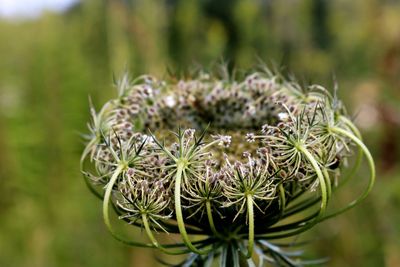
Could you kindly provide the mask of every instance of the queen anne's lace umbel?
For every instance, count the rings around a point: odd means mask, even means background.
[[[165,82],[150,76],[142,76],[131,82],[126,75],[117,83],[118,97],[108,102],[97,113],[92,106],[89,141],[82,155],[81,166],[90,189],[103,200],[103,214],[106,225],[116,238],[130,245],[157,248],[168,254],[190,254],[183,264],[187,266],[205,266],[219,256],[221,266],[239,266],[245,258],[250,267],[253,260],[263,263],[293,266],[308,263],[298,259],[300,255],[283,249],[275,245],[272,240],[298,235],[324,220],[337,215],[353,207],[366,197],[372,187],[375,177],[374,163],[369,151],[362,142],[360,134],[347,115],[342,103],[321,86],[304,87],[267,72],[256,72],[239,81],[217,78],[204,73],[193,79]],[[336,189],[354,177],[364,153],[371,171],[367,187],[356,199],[341,209],[328,212],[327,207]],[[115,233],[110,222],[109,213],[110,204],[121,220],[144,229],[151,243],[143,243],[126,240]],[[179,233],[183,243],[162,245],[157,240],[158,232]],[[349,159],[358,148],[355,162],[349,167]],[[193,242],[192,234],[204,237]]]

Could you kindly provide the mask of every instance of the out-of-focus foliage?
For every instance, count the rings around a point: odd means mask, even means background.
[[[356,121],[365,134],[365,140],[374,153],[378,167],[378,182],[373,192],[362,205],[340,217],[320,225],[313,233],[318,238],[307,249],[317,256],[332,256],[328,266],[400,266],[400,234],[400,132],[400,5],[399,1],[359,0],[350,1],[340,0],[329,1],[319,0],[293,1],[244,0],[198,1],[191,0],[147,1],[121,0],[97,1],[83,1],[64,14],[46,14],[37,20],[20,23],[0,21],[0,266],[158,266],[151,250],[129,248],[114,240],[106,231],[101,219],[100,204],[87,190],[79,172],[79,158],[83,147],[79,133],[85,133],[88,116],[88,94],[97,107],[116,94],[112,87],[113,73],[120,74],[126,67],[135,75],[147,72],[163,77],[169,68],[183,74],[190,65],[207,65],[227,59],[230,67],[248,68],[256,65],[259,59],[268,63],[273,62],[278,70],[283,65],[305,83],[317,81],[332,89],[336,77],[340,88],[339,93],[357,117]],[[364,185],[355,183],[339,194],[338,201],[349,199]],[[141,235],[140,231],[121,229],[133,238]]]

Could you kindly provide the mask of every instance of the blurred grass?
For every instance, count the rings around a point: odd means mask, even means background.
[[[357,120],[376,159],[378,167],[378,182],[371,196],[358,208],[323,224],[312,232],[319,238],[308,250],[315,256],[331,256],[328,266],[400,266],[400,212],[399,119],[400,90],[400,4],[396,1],[361,0],[350,1],[338,0],[277,1],[225,0],[124,1],[84,1],[64,14],[46,14],[37,20],[20,23],[0,21],[0,266],[157,266],[152,251],[128,248],[114,240],[106,231],[101,218],[100,202],[91,195],[85,186],[78,169],[78,163],[83,144],[79,134],[85,132],[88,118],[88,96],[90,95],[97,107],[116,94],[111,85],[113,73],[119,74],[127,67],[133,75],[150,73],[163,77],[169,68],[183,71],[190,66],[198,64],[208,66],[222,58],[227,59],[230,65],[242,68],[254,67],[258,59],[284,66],[302,80],[321,83],[332,89],[334,73],[339,83],[341,95],[352,113],[358,115]],[[342,191],[336,199],[349,199],[363,187],[356,182]],[[134,238],[141,238],[140,230],[127,232]],[[367,175],[361,171],[360,179]]]

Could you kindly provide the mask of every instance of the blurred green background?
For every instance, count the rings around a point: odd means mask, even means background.
[[[280,1],[264,0],[204,0],[200,1],[184,0],[154,1],[117,0],[87,1],[81,2],[58,14],[47,12],[38,18],[25,21],[0,20],[0,266],[97,266],[158,266],[154,258],[154,251],[129,248],[114,240],[106,230],[101,217],[101,204],[87,189],[79,171],[79,157],[84,145],[80,133],[86,133],[86,123],[89,119],[88,100],[89,94],[98,108],[117,93],[112,86],[113,72],[118,76],[126,67],[134,77],[147,72],[163,78],[168,68],[180,71],[194,65],[210,66],[221,59],[226,59],[232,67],[247,68],[256,66],[259,59],[291,71],[302,81],[319,83],[329,88],[333,87],[334,79],[338,80],[341,95],[364,135],[365,141],[374,154],[378,170],[378,181],[371,195],[357,208],[337,218],[323,223],[310,232],[317,240],[306,248],[311,256],[332,258],[326,266],[400,266],[400,21],[400,2],[395,0],[331,0]],[[361,171],[355,183],[350,184],[335,197],[337,202],[345,202],[361,191],[368,174]],[[126,232],[134,238],[142,238],[139,230]]]

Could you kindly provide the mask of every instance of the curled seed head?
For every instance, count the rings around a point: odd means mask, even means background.
[[[126,77],[120,82],[118,98],[110,101],[97,113],[91,108],[92,121],[89,125],[90,141],[82,157],[91,160],[95,174],[83,169],[85,175],[93,184],[103,186],[112,193],[108,200],[116,204],[122,219],[139,226],[145,221],[141,215],[146,214],[151,230],[174,230],[176,225],[184,225],[180,220],[192,225],[191,229],[206,235],[215,235],[217,242],[226,242],[214,233],[224,229],[228,235],[234,232],[236,245],[248,244],[251,219],[254,232],[260,236],[277,234],[283,225],[287,233],[296,232],[304,225],[286,224],[279,219],[297,215],[296,208],[283,209],[298,196],[317,200],[331,192],[324,192],[320,182],[331,180],[340,181],[340,168],[352,153],[354,141],[350,138],[328,130],[335,127],[344,131],[354,131],[337,118],[347,115],[337,100],[320,86],[309,94],[301,86],[266,73],[254,73],[239,81],[215,77],[202,73],[197,78],[170,82],[160,81],[150,76],[143,76],[130,84]],[[261,250],[271,250],[256,238],[254,243]],[[210,123],[210,129],[197,137],[196,132],[204,129]],[[329,177],[322,177],[316,165],[323,171],[328,170]],[[323,207],[327,205],[311,205],[312,211],[317,207]],[[168,219],[175,220],[172,224],[161,222]],[[148,129],[155,134],[150,137],[146,135]],[[175,131],[178,126],[182,129],[170,135],[170,130]],[[253,133],[257,128],[262,134]],[[123,167],[122,173],[114,173]],[[193,246],[202,246],[201,242]],[[181,216],[177,216],[180,208]]]

